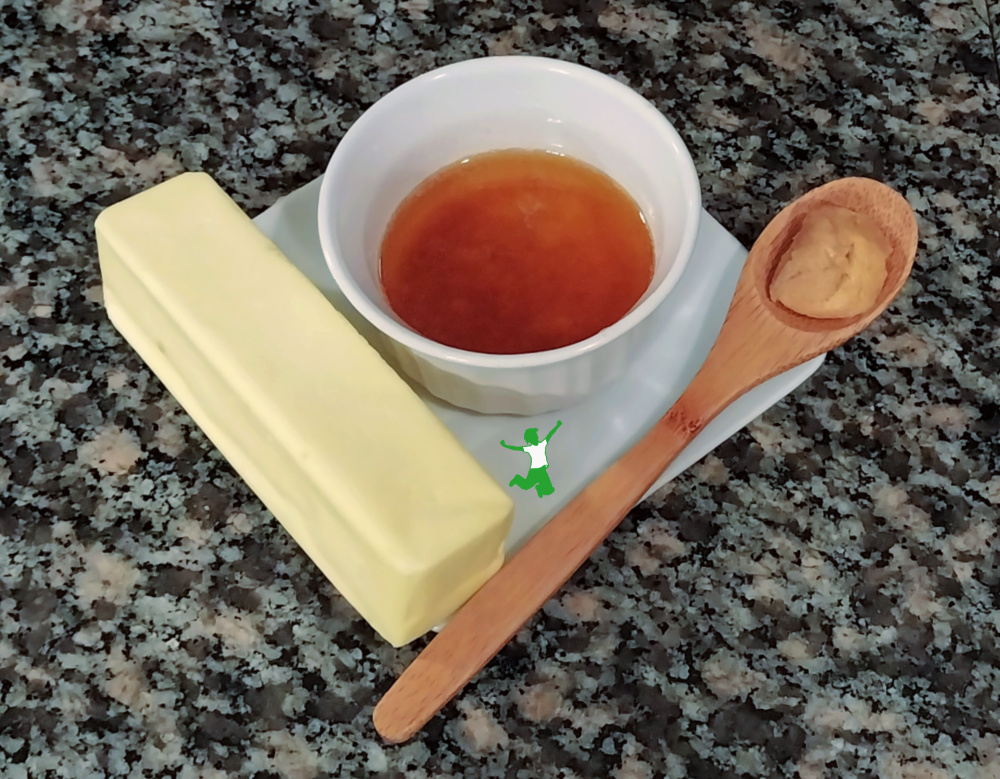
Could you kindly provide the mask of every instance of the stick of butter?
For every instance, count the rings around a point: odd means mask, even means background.
[[[408,643],[448,617],[500,567],[513,513],[512,500],[382,358],[206,173],[185,173],[104,210],[95,223],[108,317],[274,515],[335,586],[380,635],[396,647]]]

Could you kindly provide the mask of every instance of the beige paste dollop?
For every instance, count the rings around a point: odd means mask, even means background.
[[[840,206],[822,205],[807,213],[787,252],[781,259],[770,287],[771,298],[794,312],[813,318],[848,318],[862,314],[874,307],[887,276],[887,263],[892,247],[882,232],[870,217]]]

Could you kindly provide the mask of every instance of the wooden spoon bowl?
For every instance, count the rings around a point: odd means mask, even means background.
[[[873,180],[862,178],[845,178],[827,184],[809,192],[781,211],[765,228],[753,246],[747,259],[745,269],[752,267],[759,269],[754,278],[757,296],[771,305],[772,316],[790,327],[808,332],[848,329],[848,338],[855,334],[859,321],[864,328],[891,303],[909,276],[915,255],[918,237],[915,217],[907,201],[892,189]],[[768,290],[780,257],[785,253],[807,214],[819,205],[831,205],[849,209],[869,217],[887,238],[894,250],[887,262],[887,277],[877,302],[867,313],[845,319],[815,319],[798,314],[771,300]]]
[[[636,504],[679,453],[730,402],[761,383],[838,346],[867,327],[896,297],[912,269],[918,240],[916,218],[906,200],[889,187],[868,178],[844,178],[819,187],[787,206],[765,229],[749,253],[721,333],[697,375],[677,402],[632,449],[590,484],[538,532],[460,608],[375,707],[373,717],[377,731],[390,743],[407,740],[441,709],[478,672],[575,572]],[[815,319],[799,315],[772,300],[768,289],[776,267],[809,210],[826,203],[847,208],[872,218],[893,247],[887,262],[887,277],[877,301],[868,312],[848,319]]]

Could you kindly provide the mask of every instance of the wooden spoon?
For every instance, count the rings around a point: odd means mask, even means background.
[[[678,401],[639,442],[560,511],[454,614],[448,623],[399,678],[374,709],[373,718],[377,731],[389,742],[407,741],[474,677],[591,555],[691,440],[727,405],[759,384],[836,347],[866,328],[895,298],[911,271],[918,240],[916,217],[904,198],[887,186],[870,179],[846,178],[821,186],[789,205],[768,225],[750,250],[722,330],[701,369]],[[849,319],[816,319],[800,316],[769,299],[768,288],[778,260],[785,252],[808,211],[821,203],[841,206],[871,216],[893,246],[881,295],[868,312]]]

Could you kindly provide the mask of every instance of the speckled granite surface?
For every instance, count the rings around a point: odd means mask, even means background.
[[[983,0],[790,0],[786,2],[446,2],[439,0],[136,2],[125,0],[8,0],[0,5],[0,204],[0,777],[310,778],[339,776],[478,777],[883,777],[887,779],[1000,778],[1000,381],[1000,202],[1000,76]],[[918,211],[923,240],[918,269],[898,303],[870,332],[831,356],[815,378],[632,516],[555,600],[420,738],[400,748],[380,744],[369,723],[373,701],[420,646],[393,651],[356,618],[106,322],[90,224],[101,208],[183,169],[207,169],[252,213],[316,176],[349,124],[387,89],[434,66],[476,55],[532,52],[582,62],[630,83],[676,123],[698,163],[707,209],[746,244],[787,199],[839,174],[873,174],[903,191]]]

